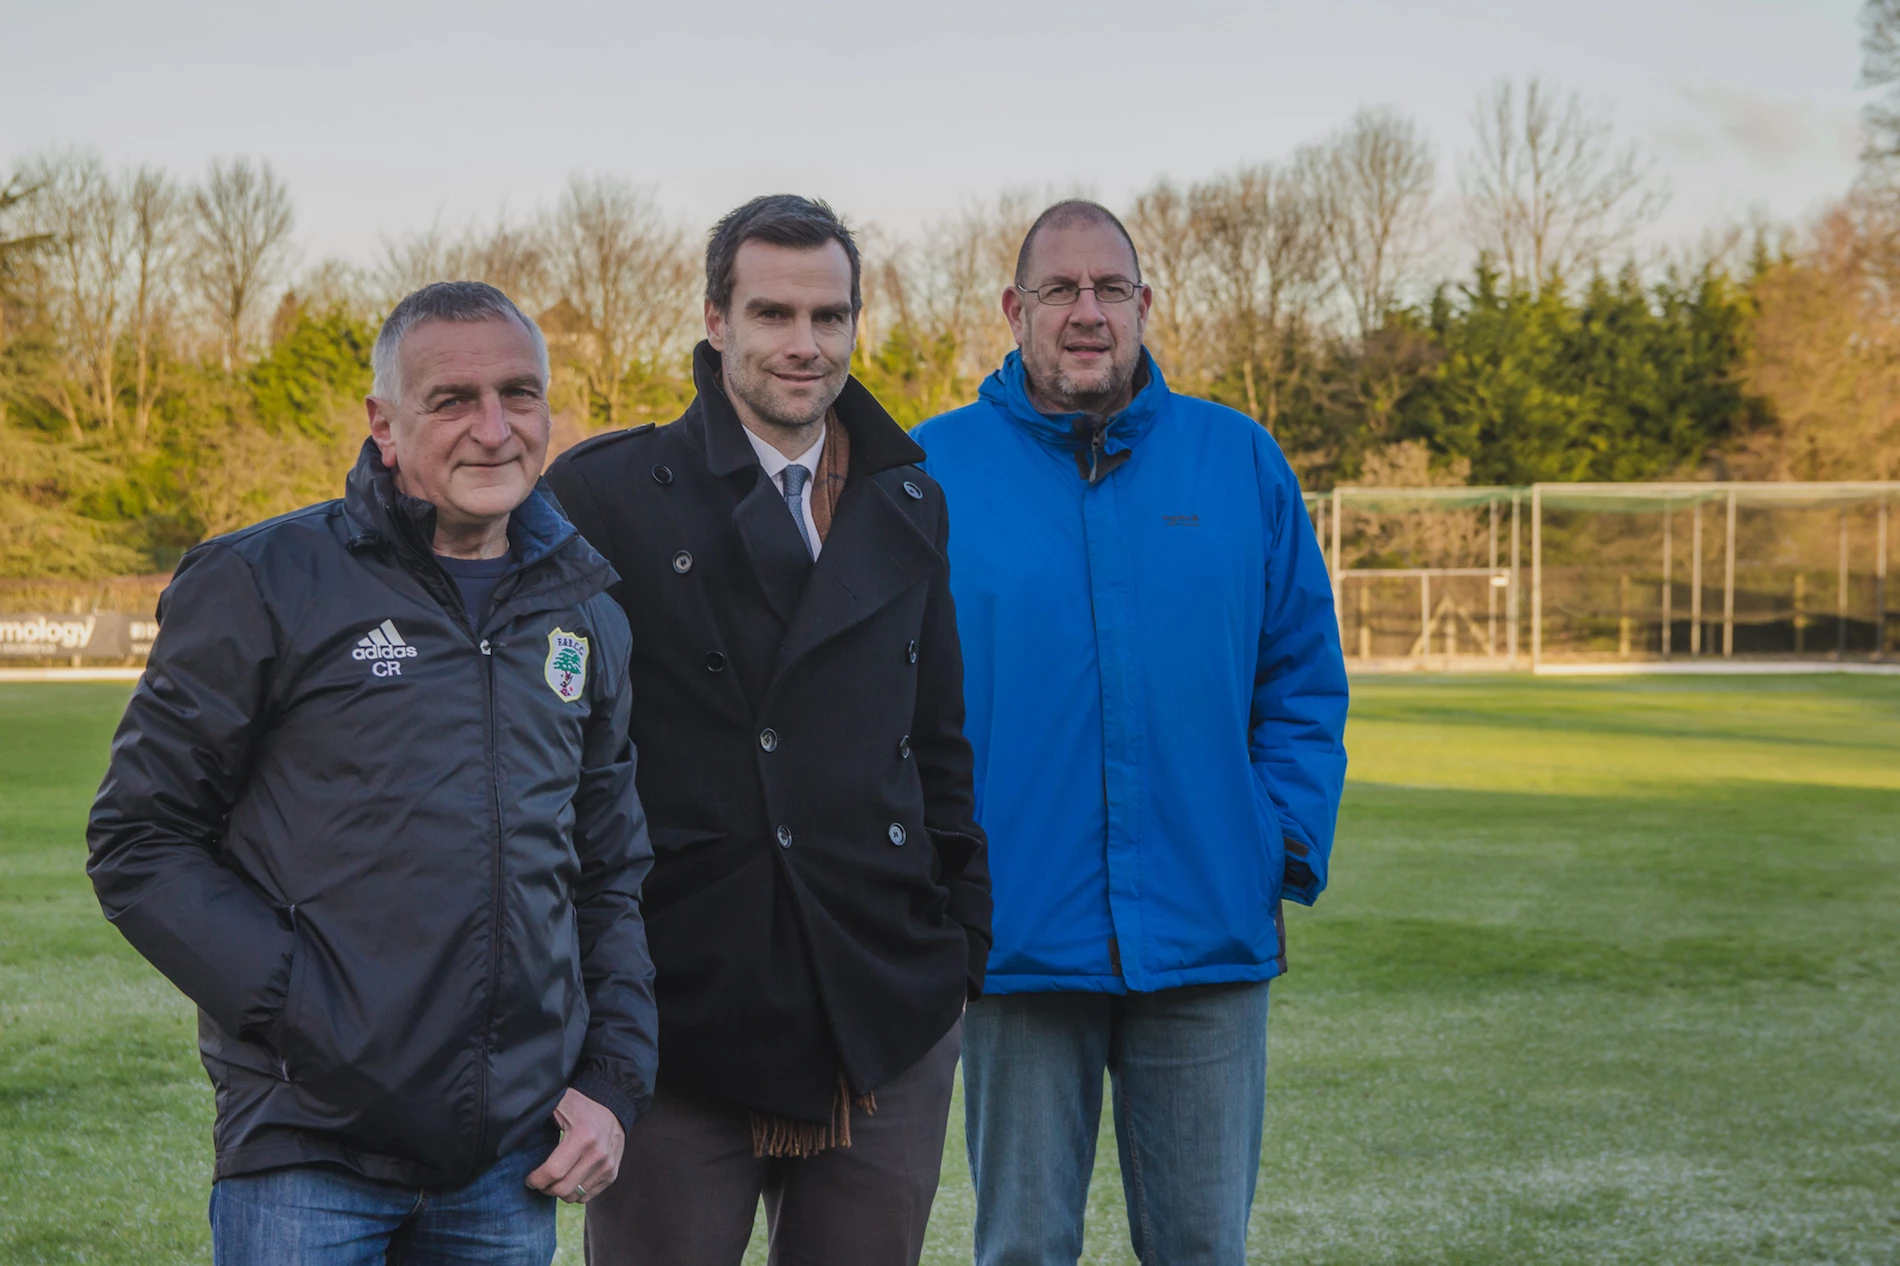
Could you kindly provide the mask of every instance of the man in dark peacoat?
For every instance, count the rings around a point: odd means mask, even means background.
[[[992,907],[982,830],[974,822],[971,749],[963,737],[962,662],[947,575],[948,520],[942,491],[916,465],[924,453],[854,378],[824,400],[820,371],[798,386],[809,399],[827,453],[809,493],[813,520],[761,463],[769,454],[735,409],[721,355],[709,341],[694,352],[696,400],[675,424],[610,433],[563,455],[546,480],[582,533],[622,579],[611,589],[632,625],[630,730],[656,861],[643,889],[660,1016],[659,1095],[630,1135],[617,1200],[590,1205],[589,1258],[594,1262],[737,1263],[762,1194],[774,1227],[775,1260],[915,1261],[935,1189],[962,1011],[982,987]],[[819,250],[850,261],[855,326],[856,247],[823,204],[762,198],[727,219],[709,252],[709,329],[776,205],[819,244],[759,255],[803,266]]]

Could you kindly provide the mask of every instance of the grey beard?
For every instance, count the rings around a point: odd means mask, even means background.
[[[1035,384],[1044,395],[1063,404],[1066,412],[1081,412],[1099,415],[1108,412],[1108,405],[1129,390],[1140,362],[1138,355],[1125,372],[1113,372],[1107,382],[1099,389],[1084,389],[1069,374],[1058,372],[1047,386]]]

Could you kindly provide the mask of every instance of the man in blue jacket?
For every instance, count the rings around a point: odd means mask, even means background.
[[[1262,1142],[1269,981],[1286,969],[1282,898],[1310,904],[1324,887],[1343,775],[1347,689],[1327,573],[1293,473],[1269,433],[1239,412],[1171,393],[1141,341],[1152,297],[1126,229],[1102,206],[1069,200],[1047,209],[1027,234],[1003,306],[1019,348],[983,386],[977,403],[930,421],[915,434],[957,514],[950,569],[966,668],[967,735],[974,748],[977,815],[989,834],[995,908],[985,996],[968,1007],[964,1052],[968,1146],[977,1194],[976,1257],[979,1264],[1076,1262],[1106,1070],[1114,1080],[1114,1113],[1133,1248],[1144,1262],[1241,1264]]]

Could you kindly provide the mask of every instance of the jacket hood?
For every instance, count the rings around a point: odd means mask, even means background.
[[[1160,369],[1144,346],[1134,379],[1140,385],[1128,407],[1105,418],[1084,411],[1056,414],[1041,413],[1030,399],[1020,349],[1009,353],[1002,366],[983,382],[979,396],[1049,448],[1075,456],[1080,475],[1091,484],[1121,463],[1153,425],[1170,393]],[[1090,462],[1090,447],[1096,448],[1096,461]]]
[[[374,441],[366,439],[346,482],[344,511],[350,525],[349,545],[353,549],[388,547],[411,568],[431,579],[442,574],[432,549],[437,511],[435,504],[400,492]],[[618,579],[607,562],[582,539],[571,523],[535,490],[509,516],[507,532],[515,562],[509,573],[513,577],[537,568],[533,584],[518,581],[511,589],[515,595],[538,591],[544,586],[599,592]],[[559,564],[551,570],[536,566],[549,561]]]

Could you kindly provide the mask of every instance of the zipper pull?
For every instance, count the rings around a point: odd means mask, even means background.
[[[479,644],[479,649],[484,656],[491,656],[491,642],[487,639],[482,639]]]

